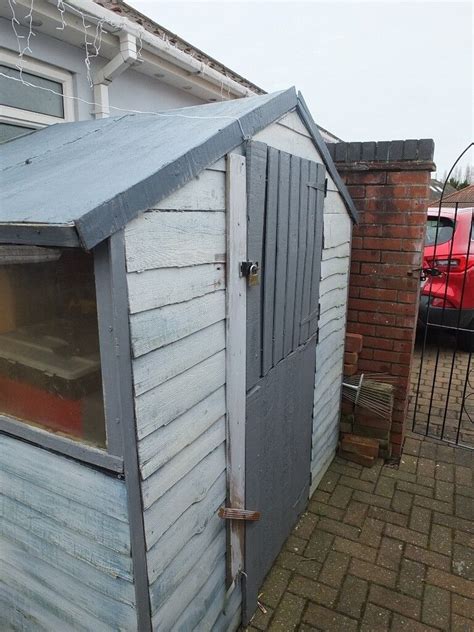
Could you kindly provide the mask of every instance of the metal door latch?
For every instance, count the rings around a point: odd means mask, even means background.
[[[254,511],[250,510],[227,507],[221,507],[218,512],[218,516],[223,519],[235,520],[254,521],[258,521],[261,515],[259,511]]]
[[[260,268],[258,262],[249,261],[245,261],[241,263],[240,269],[242,276],[247,278],[248,286],[254,286],[260,284]]]

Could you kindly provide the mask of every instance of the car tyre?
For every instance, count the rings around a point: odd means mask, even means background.
[[[474,331],[469,332],[465,332],[461,331],[458,335],[458,345],[461,350],[468,352],[474,352]]]

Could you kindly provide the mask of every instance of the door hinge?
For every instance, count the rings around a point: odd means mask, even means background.
[[[324,197],[327,197],[328,187],[328,178],[325,178],[324,189]]]
[[[227,507],[221,507],[218,512],[218,516],[223,519],[233,520],[254,521],[258,521],[261,515],[259,511],[256,511],[243,509]]]

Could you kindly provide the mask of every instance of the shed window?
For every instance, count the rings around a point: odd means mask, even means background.
[[[103,400],[93,255],[76,249],[17,246],[0,246],[0,294],[2,307],[0,311],[0,414],[97,447],[105,447],[106,441],[104,406]]]

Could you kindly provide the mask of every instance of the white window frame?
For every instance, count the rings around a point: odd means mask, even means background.
[[[72,74],[67,71],[59,69],[46,63],[37,61],[27,57],[23,57],[22,62],[22,67],[24,71],[42,78],[48,79],[62,84],[63,96],[63,107],[64,117],[59,117],[42,114],[36,112],[8,106],[0,105],[0,122],[37,129],[56,123],[70,122],[75,120],[74,109],[74,104],[71,98],[73,95],[73,81]],[[0,63],[15,68],[19,65],[19,56],[5,49],[0,49]]]

